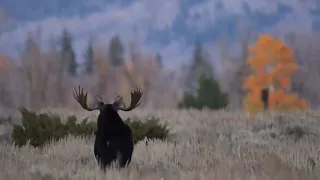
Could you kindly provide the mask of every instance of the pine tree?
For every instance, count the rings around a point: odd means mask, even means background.
[[[158,53],[157,52],[155,59],[156,57],[156,61],[160,69],[164,68],[163,67],[162,56]]]
[[[193,54],[194,58],[194,64],[203,62],[204,61],[203,52],[202,45],[198,42],[196,42],[195,47]]]
[[[76,76],[76,71],[78,64],[77,65],[75,54],[73,49],[71,36],[69,32],[65,29],[64,28],[62,35],[61,52],[62,59],[62,63],[66,68],[68,72],[71,76]]]
[[[202,74],[199,79],[198,82],[199,87],[195,96],[187,92],[185,92],[183,100],[178,105],[179,108],[192,108],[201,109],[205,107],[212,109],[216,109],[225,108],[228,104],[228,97],[226,93],[222,92],[222,91],[218,82],[212,77]]]
[[[219,83],[212,77],[207,76],[203,74],[199,79],[199,88],[197,92],[198,98],[197,96],[198,103],[200,106],[200,108],[205,107],[207,107],[211,109],[217,109],[226,107],[228,103],[228,98],[226,93],[224,93],[220,87]]]
[[[202,46],[198,41],[195,45],[194,51],[193,53],[193,57],[190,68],[189,69],[189,73],[185,82],[186,91],[187,91],[192,94],[193,94],[196,92],[198,81],[202,73],[208,76],[213,76],[212,68],[210,64],[207,60],[204,55],[204,52]]]
[[[114,67],[119,66],[121,66],[124,62],[124,56],[123,58],[124,53],[124,49],[122,44],[121,43],[120,37],[118,35],[116,36],[115,36],[111,39],[109,49],[109,58],[111,63]]]
[[[201,109],[205,107],[212,109],[217,109],[226,107],[228,104],[228,97],[226,93],[222,92],[220,85],[215,79],[213,73],[211,64],[207,60],[205,53],[200,43],[196,42],[194,50],[192,63],[190,67],[189,74],[185,83],[186,89],[183,100],[178,105],[179,108],[192,108]]]
[[[85,55],[85,72],[88,74],[92,74],[94,70],[94,59],[93,44],[92,40],[90,39],[88,43],[88,45]]]

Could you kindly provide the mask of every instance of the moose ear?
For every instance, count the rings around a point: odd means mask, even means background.
[[[94,105],[97,106],[100,111],[103,109],[104,103],[101,97],[97,95],[95,97]]]
[[[120,107],[123,102],[123,101],[121,96],[118,96],[115,100],[113,104],[113,106],[116,111],[119,110]]]

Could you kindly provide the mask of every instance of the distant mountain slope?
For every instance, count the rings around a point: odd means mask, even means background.
[[[34,31],[41,26],[42,31],[37,31],[42,43],[46,44],[51,35],[58,36],[63,27],[67,27],[73,34],[77,54],[80,58],[87,39],[92,36],[105,41],[113,35],[119,33],[124,41],[132,39],[137,41],[146,49],[160,52],[168,62],[176,64],[184,61],[191,54],[190,50],[194,42],[198,40],[204,43],[209,43],[215,41],[217,37],[223,34],[227,36],[231,42],[243,25],[248,26],[258,32],[269,31],[273,29],[279,29],[282,31],[288,31],[297,29],[307,31],[315,31],[320,29],[320,0],[314,0],[303,1],[297,0],[284,1],[276,0],[271,1],[261,0],[244,0],[240,1],[228,0],[223,1],[217,0],[166,0],[162,1],[154,0],[142,0],[138,1],[120,0],[116,1],[112,0],[105,1],[97,0],[86,1],[82,0],[27,0],[2,0],[0,4],[0,8],[6,9],[11,17],[16,21],[16,28],[11,32],[3,34],[0,39],[7,46],[1,47],[0,51],[15,55],[18,49],[21,49],[26,35],[28,31]]]

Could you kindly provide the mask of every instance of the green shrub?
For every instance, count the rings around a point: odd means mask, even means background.
[[[22,125],[14,125],[12,137],[15,144],[19,146],[23,146],[29,141],[30,145],[35,147],[42,146],[50,141],[57,141],[64,138],[68,135],[80,136],[87,137],[93,134],[96,128],[96,124],[93,122],[87,122],[87,119],[84,119],[80,124],[76,124],[77,118],[73,116],[68,117],[67,122],[63,124],[60,117],[56,115],[50,115],[43,113],[38,115],[34,112],[29,111],[25,108],[21,108],[20,111],[22,118]]]
[[[182,101],[178,104],[178,108],[182,109],[183,108],[189,109],[190,108],[201,109],[205,107],[212,109],[216,109],[225,108],[228,104],[228,97],[226,93],[222,92],[222,91],[218,82],[212,77],[204,75],[201,75],[198,82],[199,88],[198,87],[196,96],[193,95],[187,92],[184,93],[184,96]]]
[[[22,125],[14,125],[13,129],[12,138],[15,145],[20,146],[24,146],[29,140],[29,144],[34,147],[41,147],[47,143],[51,141],[57,141],[69,135],[85,137],[89,137],[93,135],[96,130],[96,122],[92,121],[88,123],[88,118],[84,119],[81,123],[77,123],[77,118],[73,116],[68,117],[66,123],[62,123],[62,121],[60,117],[56,115],[49,115],[44,113],[40,114],[36,114],[35,112],[31,112],[24,108],[21,108],[20,111],[22,118]],[[158,139],[163,140],[168,138],[170,134],[166,124],[159,124],[159,118],[152,118],[145,120],[138,120],[136,117],[133,121],[129,118],[123,122],[127,124],[132,128],[133,134],[134,144],[141,140],[145,138],[150,139]]]
[[[170,132],[168,128],[166,123],[162,124],[159,123],[160,119],[158,118],[152,117],[152,118],[145,120],[139,120],[138,118],[134,118],[134,120],[132,120],[129,118],[124,121],[126,124],[130,126],[133,132],[133,137],[134,143],[136,143],[146,138],[149,140],[150,139],[156,139],[165,140],[169,138],[170,134]]]

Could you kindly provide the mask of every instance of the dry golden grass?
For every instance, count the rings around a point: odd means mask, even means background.
[[[128,169],[120,170],[108,170],[106,174],[101,173],[98,168],[92,150],[94,141],[70,137],[67,139],[47,146],[41,150],[26,146],[19,149],[7,144],[2,144],[0,148],[1,163],[0,168],[0,179],[11,180],[28,179],[32,180],[43,179],[73,179],[78,180],[93,179],[128,180],[192,180],[213,179],[232,180],[263,179],[282,180],[319,179],[320,151],[320,123],[319,119],[320,111],[312,111],[293,114],[268,114],[252,116],[237,112],[215,111],[193,111],[161,110],[157,111],[147,110],[139,110],[128,113],[120,113],[123,118],[130,116],[148,117],[153,115],[159,117],[168,123],[175,135],[173,142],[154,141],[146,146],[144,142],[137,144],[134,151],[132,163]],[[90,117],[93,121],[98,114],[82,111],[44,109],[64,116],[75,114],[79,117]]]

